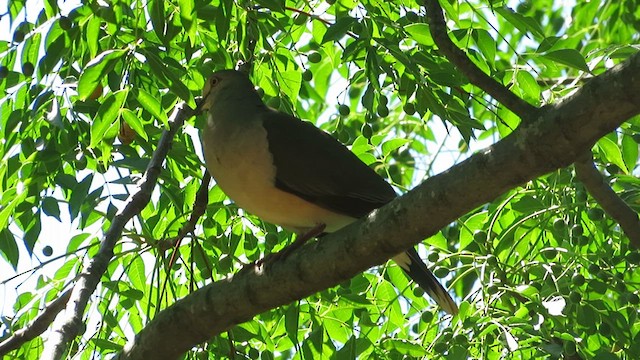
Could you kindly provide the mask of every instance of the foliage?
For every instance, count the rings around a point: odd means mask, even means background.
[[[354,152],[402,191],[508,134],[517,126],[520,119],[475,87],[435,48],[423,11],[415,1],[239,1],[127,1],[91,2],[70,9],[47,0],[41,9],[25,8],[25,1],[10,1],[4,19],[9,18],[11,39],[0,40],[0,129],[2,133],[0,179],[0,255],[16,272],[30,262],[37,264],[18,277],[3,276],[2,289],[17,288],[15,304],[3,307],[4,337],[25,326],[52,300],[72,284],[85,259],[94,255],[100,238],[141,177],[173,107],[182,100],[193,106],[207,76],[215,69],[230,68],[239,61],[253,62],[253,77],[269,105],[310,120],[351,147]],[[529,182],[451,224],[419,247],[461,303],[460,316],[450,319],[437,312],[396,266],[380,267],[286,307],[269,311],[200,346],[188,358],[223,358],[234,352],[237,358],[448,358],[524,359],[570,357],[601,359],[640,357],[639,282],[640,253],[629,248],[628,241],[614,220],[605,215],[568,168]],[[69,351],[80,358],[117,351],[159,311],[208,282],[227,277],[247,263],[284,247],[291,235],[236,209],[216,186],[210,188],[207,213],[192,236],[168,251],[159,245],[176,235],[190,214],[203,170],[196,129],[203,119],[196,118],[177,137],[168,155],[154,199],[129,225],[86,316],[87,329]],[[509,9],[504,1],[443,2],[451,37],[478,67],[535,106],[552,103],[579,87],[586,78],[601,73],[637,51],[640,13],[635,0],[578,1],[571,10],[554,1],[524,1]],[[633,175],[638,159],[638,119],[632,119],[617,131],[600,140],[594,150],[595,160],[619,195],[632,205],[637,204],[640,185]],[[43,348],[39,338],[12,352],[15,358],[38,358]],[[71,233],[58,233],[60,220]]]

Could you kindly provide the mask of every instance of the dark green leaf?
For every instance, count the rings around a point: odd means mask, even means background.
[[[108,72],[112,70],[116,62],[127,52],[124,50],[107,50],[88,63],[81,75],[78,84],[78,95],[81,100],[86,100],[92,93],[97,86],[106,76]]]
[[[90,146],[94,147],[102,141],[103,141],[108,130],[118,121],[120,113],[124,107],[125,100],[129,91],[127,88],[108,95],[104,102],[99,108],[98,113],[91,126],[91,141]]]
[[[356,19],[348,16],[344,16],[337,19],[336,23],[333,24],[328,28],[323,37],[321,43],[332,41],[336,41],[340,39],[345,35],[352,25],[354,23],[357,21]]]
[[[60,210],[58,202],[55,198],[51,197],[44,197],[42,201],[42,209],[43,211],[46,215],[51,216],[55,218],[59,221],[61,221],[60,216]]]
[[[17,267],[19,258],[19,251],[16,242],[16,240],[10,230],[6,228],[2,228],[4,229],[0,229],[0,251],[5,260],[9,262],[16,271]]]
[[[571,49],[561,49],[557,50],[551,51],[541,55],[545,58],[558,63],[569,66],[582,71],[590,72],[588,67],[583,56],[577,50]]]

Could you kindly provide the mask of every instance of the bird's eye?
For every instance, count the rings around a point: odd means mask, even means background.
[[[217,77],[213,77],[210,81],[210,85],[211,87],[215,87],[219,82],[219,79]]]

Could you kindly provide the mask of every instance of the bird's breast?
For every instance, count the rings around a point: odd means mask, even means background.
[[[261,121],[225,123],[216,123],[210,115],[203,133],[203,150],[207,167],[212,176],[220,187],[238,206],[268,222],[296,231],[302,232],[321,224],[325,224],[328,232],[334,231],[354,221],[351,217],[335,213],[279,189],[275,185],[277,170],[274,165],[273,158],[270,152],[266,131]]]

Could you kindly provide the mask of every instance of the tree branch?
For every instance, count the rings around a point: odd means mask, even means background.
[[[71,294],[71,289],[68,289],[45,307],[44,311],[40,314],[29,324],[16,332],[0,344],[0,358],[5,356],[9,352],[18,348],[27,342],[35,338],[45,332],[49,326],[54,320],[58,313],[64,309],[68,301]]]
[[[469,80],[472,84],[477,86],[490,95],[500,103],[524,120],[528,120],[526,116],[532,116],[538,108],[528,103],[513,93],[502,84],[498,82],[492,77],[486,74],[475,65],[462,50],[455,45],[449,36],[442,8],[437,0],[425,0],[424,3],[426,10],[430,32],[435,43],[444,56],[456,66]]]
[[[70,300],[62,314],[64,316],[61,320],[59,326],[55,326],[50,337],[45,344],[42,359],[61,359],[69,343],[76,337],[81,324],[83,315],[90,297],[95,290],[113,255],[113,249],[127,222],[144,208],[149,201],[161,170],[162,164],[169,150],[175,134],[182,126],[185,120],[194,115],[194,111],[183,104],[178,104],[170,118],[170,129],[164,131],[157,147],[149,163],[138,192],[131,197],[123,210],[115,216],[109,228],[105,234],[98,252],[90,261],[87,267],[80,275],[70,295]]]
[[[583,157],[578,160],[574,163],[577,179],[583,183],[586,189],[608,215],[617,221],[629,239],[631,244],[636,248],[640,248],[640,223],[638,214],[625,203],[605,181],[593,162],[591,151]]]
[[[165,251],[171,247],[177,246],[186,235],[194,231],[197,223],[201,216],[205,213],[208,203],[208,188],[211,178],[211,176],[208,171],[205,171],[199,188],[197,192],[192,211],[189,219],[180,229],[177,236],[166,240],[159,241],[157,245],[160,252]],[[169,268],[173,265],[173,257],[170,265]]]
[[[224,280],[218,281],[196,291],[157,315],[119,355],[119,359],[175,359],[192,347],[260,313],[305,297],[339,283],[408,249],[471,210],[498,197],[510,189],[544,174],[569,165],[592,147],[599,138],[616,129],[621,123],[640,112],[640,53],[632,56],[624,63],[592,79],[576,92],[559,103],[528,115],[531,121],[525,122],[506,138],[442,173],[428,179],[414,189],[366,217],[337,232],[327,235],[319,242],[303,246],[283,261],[274,263],[263,272],[246,271]]]

